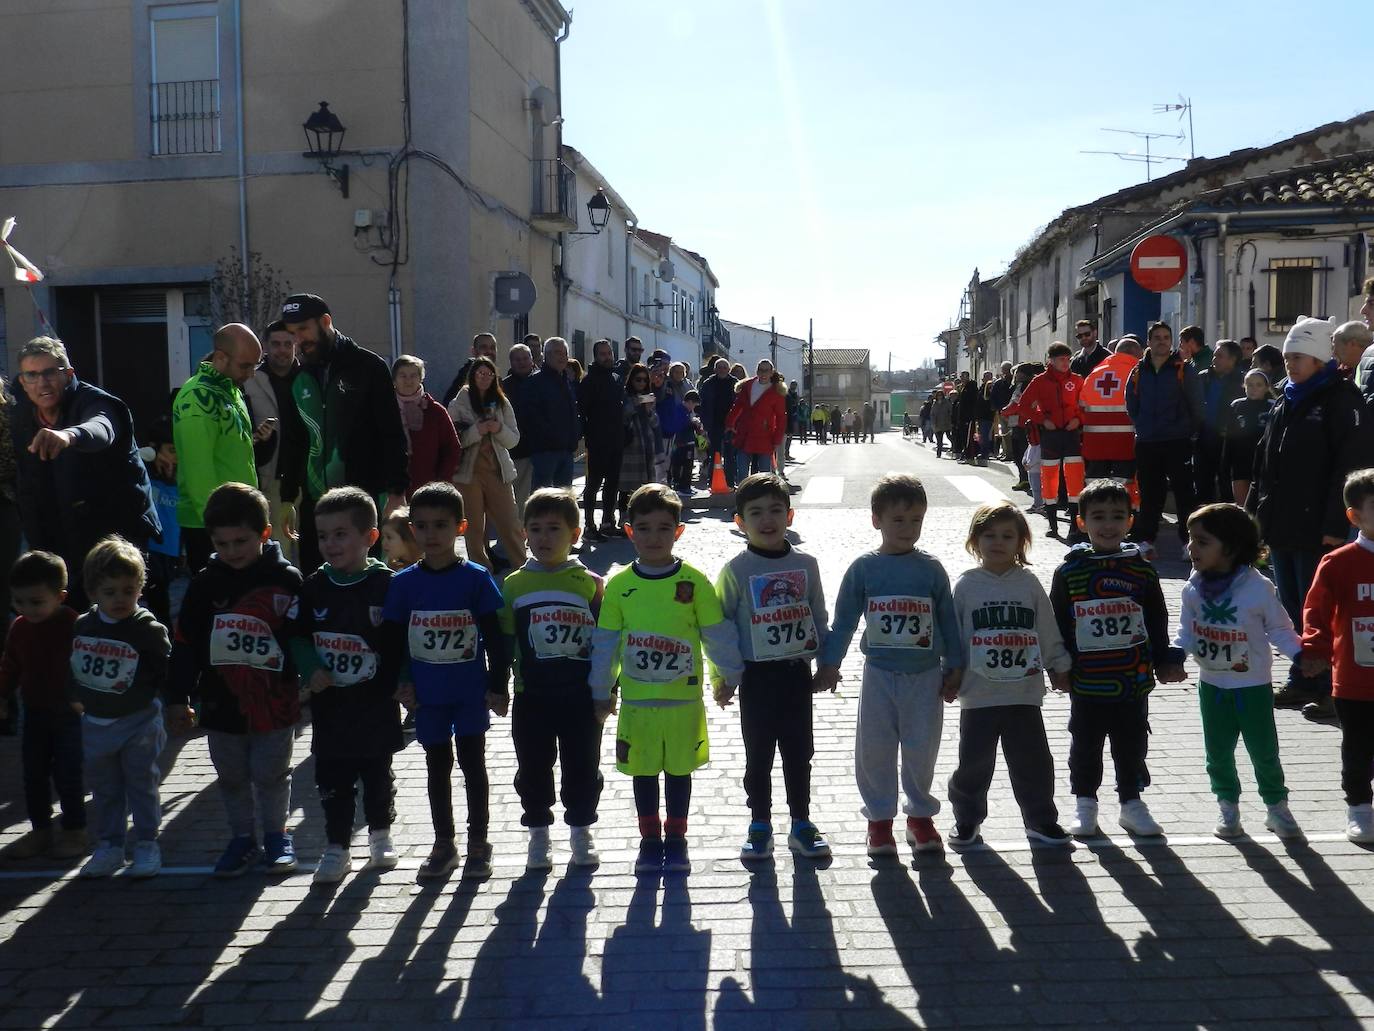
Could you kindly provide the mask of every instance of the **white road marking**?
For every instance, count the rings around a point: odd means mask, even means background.
[[[997,488],[980,477],[971,475],[953,475],[946,477],[950,484],[971,501],[982,503],[1007,500],[1007,496]]]
[[[843,496],[845,478],[841,476],[815,476],[810,479],[797,500],[797,505],[824,505],[841,503]]]

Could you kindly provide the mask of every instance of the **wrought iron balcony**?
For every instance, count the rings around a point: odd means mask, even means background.
[[[531,223],[538,228],[554,231],[575,231],[578,226],[576,203],[576,180],[574,171],[560,159],[541,159],[534,162],[534,201],[532,206]]]

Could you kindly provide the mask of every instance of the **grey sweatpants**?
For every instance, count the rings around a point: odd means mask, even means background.
[[[294,728],[288,727],[272,731],[242,734],[207,730],[209,750],[232,835],[236,837],[255,836],[255,809],[264,833],[279,833],[285,830],[289,806],[290,776]]]
[[[858,707],[855,755],[858,788],[863,802],[862,812],[868,820],[892,820],[898,812],[898,764],[900,751],[901,789],[906,799],[902,809],[908,816],[931,817],[940,811],[940,801],[930,793],[943,725],[942,676],[938,668],[921,673],[902,673],[879,669],[865,661]]]
[[[122,847],[125,841],[130,813],[137,841],[157,839],[161,818],[159,788],[161,776],[158,760],[166,741],[161,703],[155,701],[148,708],[107,723],[93,721],[89,716],[82,719],[83,766],[87,784],[92,792],[94,813],[91,825],[99,843]]]

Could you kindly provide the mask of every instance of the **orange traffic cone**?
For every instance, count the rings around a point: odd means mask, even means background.
[[[718,451],[714,453],[714,465],[711,483],[711,491],[713,495],[730,493],[725,477],[721,453]]]

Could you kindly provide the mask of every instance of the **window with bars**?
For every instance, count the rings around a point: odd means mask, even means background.
[[[150,87],[151,148],[153,155],[172,155],[214,153],[222,151],[218,8],[217,3],[185,3],[156,6],[151,11],[152,77]]]
[[[1317,272],[1324,271],[1321,258],[1273,258],[1266,271],[1269,275],[1269,322],[1271,330],[1287,330],[1303,315],[1318,315],[1321,305],[1317,296]]]

